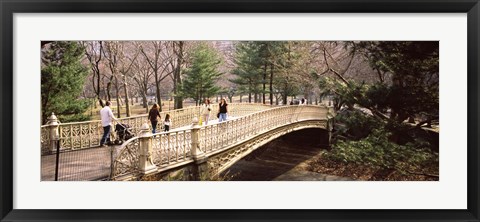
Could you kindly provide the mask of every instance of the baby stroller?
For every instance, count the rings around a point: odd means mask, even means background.
[[[133,137],[134,137],[134,135],[131,131],[130,125],[126,124],[117,123],[115,126],[115,131],[117,135],[116,137],[115,144],[121,144],[125,141]]]

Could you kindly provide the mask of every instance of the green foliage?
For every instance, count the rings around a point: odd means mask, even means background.
[[[77,121],[82,121],[90,119],[83,113],[88,109],[89,103],[87,99],[82,99],[81,96],[85,80],[88,74],[87,69],[81,63],[84,51],[82,47],[76,42],[53,42],[42,54],[41,85],[42,118],[44,123],[49,115],[54,112],[62,122]]]
[[[299,51],[300,42],[284,41],[249,41],[245,42],[239,42],[236,46],[235,62],[236,66],[232,72],[237,77],[229,81],[238,85],[239,92],[248,93],[272,93],[276,92],[281,93],[284,99],[288,96],[298,93],[304,93],[300,89],[302,85],[308,85],[312,83],[305,80],[304,76],[299,75],[298,67],[305,65],[303,59],[305,52]],[[262,88],[268,84],[268,87]]]
[[[351,139],[352,140],[358,140],[364,138],[370,134],[374,129],[381,127],[385,124],[377,119],[357,109],[351,110],[343,110],[336,115],[335,119],[338,124],[335,127],[338,137]]]
[[[389,95],[391,95],[391,87],[390,87],[385,84],[381,83],[377,83],[372,85],[365,91],[365,95],[360,103],[362,106],[371,108],[380,112],[385,113],[386,113],[389,108],[390,108],[391,98],[389,98]]]
[[[255,42],[241,42],[236,45],[235,63],[236,65],[232,72],[237,77],[229,81],[236,84],[240,92],[247,93],[256,93],[260,92],[260,86],[262,79],[262,67],[261,69],[262,62],[260,50],[258,46]]]
[[[378,101],[372,100],[372,105],[391,109],[391,119],[399,123],[404,121],[409,117],[421,114],[427,116],[431,119],[438,119],[439,99],[439,41],[419,41],[411,42],[383,41],[381,42],[361,42],[358,46],[368,59],[372,68],[381,72],[387,72],[392,74],[391,84],[387,86],[383,81],[376,88],[378,93],[370,95],[378,95],[372,99],[381,99]],[[384,96],[377,96],[382,94]]]
[[[428,42],[394,42],[385,41],[381,42],[359,42],[356,48],[365,55],[369,62],[371,67],[381,73],[386,72],[391,74],[391,79],[387,80],[379,78],[377,82],[369,85],[349,80],[345,81],[334,78],[323,78],[319,80],[320,86],[326,94],[335,95],[336,109],[338,110],[344,105],[350,108],[357,106],[368,108],[374,112],[374,115],[389,117],[391,121],[397,124],[401,124],[410,117],[420,116],[425,117],[431,120],[438,120],[439,100],[438,68],[439,62],[438,42],[434,41]]]
[[[372,166],[372,167],[382,169],[394,169],[402,173],[421,172],[424,167],[434,163],[438,164],[438,154],[433,152],[428,149],[429,144],[421,143],[409,143],[405,145],[400,145],[393,143],[388,138],[392,135],[381,128],[379,129],[374,129],[366,138],[356,141],[348,141],[340,140],[334,145],[330,152],[324,153],[325,157],[335,161],[338,161],[348,163],[354,163]]]
[[[215,50],[205,44],[201,44],[194,49],[192,57],[192,64],[186,69],[185,74],[185,78],[182,83],[182,95],[194,99],[198,104],[203,98],[208,98],[216,94],[220,91],[220,87],[216,86],[217,79],[223,74],[218,71],[220,65],[222,61],[218,55]]]

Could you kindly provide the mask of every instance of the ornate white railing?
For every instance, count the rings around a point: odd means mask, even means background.
[[[116,157],[112,170],[113,179],[126,174],[133,174],[140,171],[138,162],[143,162],[138,159],[140,155],[138,147],[138,140],[142,139],[146,141],[151,141],[151,153],[149,148],[144,148],[143,152],[149,152],[152,154],[142,154],[151,158],[151,164],[156,168],[165,168],[182,165],[194,161],[195,149],[193,144],[198,144],[198,148],[208,156],[226,149],[228,149],[236,144],[246,141],[258,135],[289,124],[309,120],[327,120],[329,117],[329,108],[322,106],[282,106],[254,112],[242,117],[234,118],[228,121],[205,126],[197,126],[195,121],[188,129],[152,134],[145,131],[142,136],[133,138],[125,143],[120,147],[121,153]],[[251,113],[255,109],[260,109],[252,107]],[[136,152],[137,158],[134,157]]]
[[[124,143],[129,145],[127,146],[123,146],[118,155],[114,153],[112,158],[115,162],[111,166],[115,166],[115,170],[111,172],[111,177],[114,175],[134,174],[138,173],[140,168],[140,163],[139,159],[140,153],[140,141],[138,137],[134,137]],[[121,159],[114,157],[116,156],[121,156]]]
[[[174,131],[173,132],[156,134],[153,137],[153,141],[152,145],[153,149],[153,163],[157,166],[167,166],[172,163],[176,163],[184,161],[191,159],[191,131],[189,128],[188,130]]]
[[[41,126],[41,153],[44,154],[50,152],[50,130],[48,126]]]
[[[100,120],[95,120],[93,121],[77,122],[56,124],[55,127],[58,127],[58,134],[61,140],[61,149],[80,149],[98,146],[103,132],[103,128]],[[163,131],[163,119],[167,113],[170,115],[172,122],[172,129],[190,125],[192,118],[200,116],[200,107],[198,106],[188,107],[188,108],[166,111],[161,113],[162,119],[158,122],[157,131]],[[229,104],[229,115],[234,116],[241,116],[250,113],[270,108],[270,105],[256,104],[240,103],[238,104]],[[144,123],[148,122],[148,114],[132,117],[120,118],[119,122],[130,126],[134,134],[138,134],[140,128]],[[41,128],[41,145],[42,153],[51,149],[50,145],[53,138],[49,125],[43,125]],[[213,120],[217,119],[216,115],[218,108],[218,104],[212,104],[211,119]]]
[[[245,140],[251,137],[291,123],[296,122],[313,119],[326,119],[328,111],[327,107],[311,106],[285,106],[257,112],[252,114],[228,121],[201,127],[199,134],[199,140],[201,152],[208,153],[216,151]]]

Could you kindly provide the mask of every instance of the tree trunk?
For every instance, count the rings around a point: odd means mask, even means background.
[[[106,92],[107,96],[107,101],[111,101],[111,86],[113,79],[113,74],[110,78],[110,80],[107,84],[107,94]]]
[[[145,94],[143,95],[142,96],[143,108],[147,109],[146,110],[147,113],[148,111],[148,104],[146,94]]]
[[[182,84],[181,73],[181,67],[183,63],[183,48],[184,42],[179,40],[178,45],[178,50],[176,53],[177,57],[177,61],[174,73],[174,95],[175,93],[174,102],[174,109],[179,109],[183,108],[183,98],[180,94],[180,90],[179,86]]]
[[[265,95],[266,89],[266,85],[267,69],[267,64],[265,61],[264,68],[263,79],[262,83],[263,85],[263,89],[262,93],[263,101],[262,101],[264,105],[266,103],[265,99],[266,99]]]
[[[160,94],[161,96],[160,87],[160,82],[158,78],[158,72],[155,72],[155,78],[156,94],[156,100],[158,105],[160,106],[159,109],[160,113],[162,111],[161,108],[160,103],[161,105],[161,98]]]
[[[126,112],[126,116],[129,117],[131,116],[131,114],[129,100],[128,90],[126,81],[127,79],[126,80],[126,76],[124,73],[124,88],[125,98]]]
[[[102,108],[105,106],[102,99],[101,99],[99,95],[97,95],[97,99],[99,103]]]
[[[115,81],[116,85],[115,83],[116,94],[117,110],[117,118],[121,118],[121,113],[120,98],[119,89],[118,82],[118,78],[115,77]]]
[[[162,109],[163,105],[162,107],[162,101],[160,96],[158,100],[160,102],[158,104],[159,108],[159,112],[162,112],[163,108]]]
[[[270,95],[270,105],[274,104],[273,103],[273,73],[274,67],[272,62],[270,69],[270,81],[269,85]],[[276,104],[278,105],[278,100],[277,98]]]
[[[104,104],[101,98],[100,97],[100,75],[98,72],[97,85],[97,90],[95,92],[97,96],[97,98],[101,107],[103,108],[104,106]]]

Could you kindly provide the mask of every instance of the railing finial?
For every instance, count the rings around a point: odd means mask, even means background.
[[[50,116],[47,118],[48,122],[47,120],[47,125],[58,125],[59,123],[58,119],[54,113],[52,112],[51,116]]]
[[[199,120],[197,119],[199,118],[195,117],[192,119],[192,127],[196,126],[197,125],[198,125]]]
[[[145,123],[141,125],[139,133],[140,135],[138,136],[143,137],[147,137],[151,136],[151,133],[150,128],[148,123]]]

